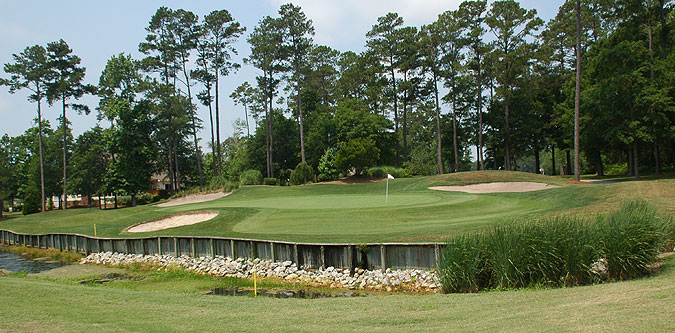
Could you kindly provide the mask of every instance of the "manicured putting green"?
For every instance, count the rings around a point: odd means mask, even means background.
[[[354,194],[350,195],[346,194],[334,195],[315,195],[284,197],[263,197],[255,199],[249,199],[225,198],[211,204],[211,206],[218,207],[248,207],[257,208],[303,210],[344,209],[362,209],[388,207],[393,208],[406,206],[432,205],[441,203],[448,204],[457,204],[473,199],[469,196],[463,196],[445,197],[431,193],[416,193],[412,194],[390,194],[387,201],[384,194],[376,195],[360,195]]]

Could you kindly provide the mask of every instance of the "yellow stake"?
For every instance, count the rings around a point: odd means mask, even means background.
[[[257,274],[256,270],[253,270],[254,280],[254,297],[257,297]]]
[[[94,224],[94,235],[96,238],[96,224]]]

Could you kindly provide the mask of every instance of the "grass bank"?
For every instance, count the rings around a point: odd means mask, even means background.
[[[0,302],[11,305],[4,308],[0,330],[101,331],[359,331],[367,330],[446,331],[488,330],[493,331],[671,331],[675,308],[675,256],[670,256],[663,265],[661,274],[649,278],[576,288],[508,291],[471,294],[399,295],[347,298],[313,299],[283,299],[211,296],[195,293],[192,287],[186,289],[184,280],[165,279],[146,284],[147,288],[133,281],[121,282],[116,285],[82,285],[44,278],[26,277],[0,277]]]

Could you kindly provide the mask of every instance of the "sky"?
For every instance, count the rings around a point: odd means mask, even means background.
[[[243,106],[235,106],[229,96],[236,87],[245,81],[253,83],[259,72],[254,68],[241,62],[251,51],[246,39],[260,19],[266,16],[276,16],[280,6],[289,0],[213,1],[163,1],[141,0],[90,1],[80,0],[58,1],[45,0],[27,1],[0,0],[0,65],[13,62],[12,55],[20,53],[25,47],[38,44],[45,46],[49,42],[64,39],[82,60],[81,65],[86,68],[85,83],[97,84],[101,72],[110,57],[123,52],[137,59],[143,56],[138,50],[138,45],[146,35],[145,29],[151,17],[159,7],[164,6],[174,9],[182,8],[193,12],[201,18],[214,10],[226,9],[248,30],[235,45],[239,54],[233,58],[242,65],[241,71],[221,79],[220,97],[221,109],[221,137],[225,138],[234,133],[234,120],[244,118]],[[316,32],[314,39],[316,43],[326,45],[341,51],[363,51],[366,39],[365,35],[377,21],[377,18],[389,12],[396,12],[405,19],[405,25],[419,26],[433,22],[443,11],[457,9],[462,0],[293,0],[313,22]],[[37,105],[27,101],[28,91],[21,91],[11,95],[5,86],[0,88],[0,135],[18,136],[31,126],[37,116]],[[78,102],[89,105],[92,111],[89,115],[80,115],[69,109],[67,116],[72,124],[73,134],[77,136],[96,125],[96,108],[99,99],[89,95]],[[546,21],[554,17],[563,0],[521,0],[521,6],[528,9],[536,9],[539,16]],[[50,121],[53,128],[57,127],[56,120],[62,111],[59,103],[51,106],[43,101],[43,117]],[[204,127],[199,134],[202,148],[210,141],[208,109],[200,107],[198,117],[204,120]],[[9,78],[5,72],[0,70],[0,77]]]

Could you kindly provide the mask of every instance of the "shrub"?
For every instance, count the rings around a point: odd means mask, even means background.
[[[409,170],[402,168],[398,168],[390,166],[381,166],[377,167],[372,167],[367,170],[367,175],[373,178],[379,179],[386,178],[387,174],[391,174],[394,178],[406,178],[411,176]]]
[[[673,219],[661,214],[644,202],[627,202],[619,210],[608,215],[599,217],[593,222],[570,217],[561,217],[528,223],[521,223],[494,227],[484,232],[451,239],[443,252],[438,267],[439,276],[444,292],[471,292],[494,288],[521,288],[533,285],[564,286],[586,285],[597,281],[630,279],[650,274],[650,266],[657,258],[658,250],[674,242]]]
[[[290,175],[290,183],[293,185],[299,185],[309,183],[313,181],[314,176],[314,172],[311,166],[310,166],[305,162],[300,162],[296,167]]]
[[[153,194],[148,192],[144,192],[137,195],[137,205],[143,205],[159,201],[161,197],[157,194]]]
[[[224,192],[226,193],[231,192],[239,188],[240,184],[236,182],[230,182],[228,181],[225,185],[223,189]]]
[[[224,188],[228,181],[227,178],[221,175],[222,176],[215,176],[210,179],[207,186],[207,189],[210,190],[224,189]]]
[[[37,191],[33,190],[33,186],[29,186],[29,187],[23,199],[22,204],[23,202],[22,213],[25,215],[36,213],[40,212],[41,208],[40,197],[41,199],[41,194]]]
[[[325,181],[336,180],[339,175],[335,161],[335,153],[333,149],[329,148],[325,152],[320,159],[317,169],[318,173],[318,181]]]
[[[275,186],[279,184],[279,182],[277,178],[269,178],[265,177],[263,182],[265,186],[266,185]]]
[[[336,163],[340,170],[344,171],[346,173],[353,169],[356,175],[360,175],[368,167],[374,165],[379,158],[380,154],[380,150],[376,145],[375,141],[369,138],[355,138],[345,142],[340,142],[338,150],[335,157]]]
[[[240,184],[243,185],[261,185],[263,180],[263,177],[261,172],[257,170],[251,169],[244,171],[240,176]]]

